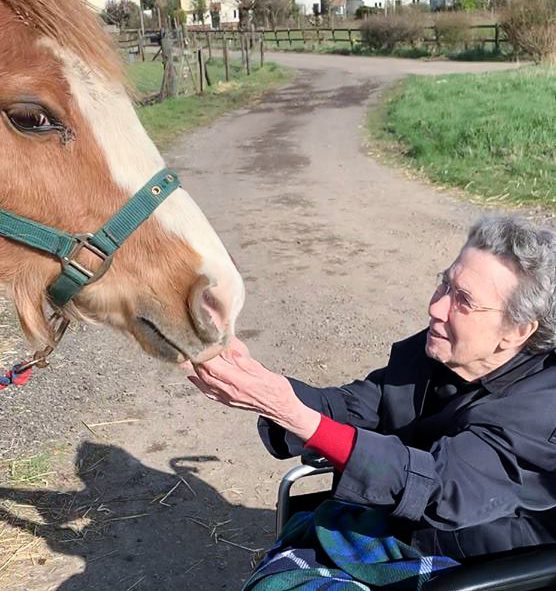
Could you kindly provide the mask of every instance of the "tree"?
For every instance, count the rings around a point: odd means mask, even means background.
[[[276,28],[277,26],[284,25],[293,14],[295,5],[291,0],[256,0],[253,5],[252,10],[253,23],[257,26],[269,27]]]
[[[206,0],[193,0],[192,5],[194,21],[204,24],[205,17],[207,10],[207,5]]]
[[[180,0],[142,0],[142,5],[144,10],[154,10],[159,9],[164,19],[167,16],[175,16],[181,9],[181,5]]]
[[[108,0],[108,1],[102,15],[105,21],[113,24],[117,24],[120,28],[128,27],[130,19],[138,12],[137,6],[130,0]]]
[[[251,20],[253,12],[256,6],[257,0],[238,0],[239,30],[246,31],[250,29]]]

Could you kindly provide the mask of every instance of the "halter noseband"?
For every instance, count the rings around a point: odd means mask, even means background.
[[[14,214],[0,208],[0,236],[19,242],[57,257],[62,262],[62,272],[48,288],[50,302],[59,310],[79,293],[86,286],[100,279],[110,267],[114,253],[123,243],[180,184],[177,174],[166,167],[153,177],[138,191],[133,195],[107,223],[94,233],[80,234],[71,234]],[[101,261],[97,270],[90,270],[75,260],[82,250],[87,250]],[[68,322],[58,310],[55,314],[55,345],[61,338]],[[48,346],[45,350],[34,355],[36,360],[40,354],[42,363],[53,348]]]

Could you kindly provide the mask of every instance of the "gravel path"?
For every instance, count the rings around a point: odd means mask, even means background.
[[[480,213],[477,208],[387,168],[372,158],[364,141],[364,113],[388,84],[409,73],[431,74],[504,68],[508,64],[470,64],[276,53],[268,58],[299,69],[297,81],[253,106],[229,115],[177,142],[166,156],[226,242],[245,278],[248,297],[238,330],[256,356],[269,367],[323,385],[358,377],[385,361],[390,343],[421,328],[427,321],[426,306],[436,272],[456,254],[468,225]],[[237,590],[250,569],[252,551],[272,543],[274,497],[280,475],[295,461],[279,463],[266,455],[256,436],[255,417],[211,403],[187,385],[181,372],[147,357],[125,338],[100,327],[79,327],[67,336],[53,361],[53,368],[40,373],[23,391],[2,394],[0,413],[0,452],[4,458],[36,452],[47,444],[55,446],[57,467],[66,477],[45,477],[44,492],[1,491],[0,500],[10,497],[38,508],[28,520],[57,521],[58,526],[41,526],[36,531],[43,541],[33,562],[22,555],[1,573],[0,587],[15,591],[118,591]],[[7,308],[0,319],[4,358],[25,347],[15,336],[13,313]],[[134,420],[86,429],[85,424]],[[72,516],[60,526],[62,511]],[[91,520],[85,538],[81,525]]]

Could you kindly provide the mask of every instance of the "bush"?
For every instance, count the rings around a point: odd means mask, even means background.
[[[556,0],[514,0],[502,10],[500,17],[500,24],[508,39],[516,51],[522,52],[528,55],[538,63],[541,62],[556,63]]]
[[[383,50],[391,52],[398,44],[403,44],[414,45],[422,41],[425,36],[424,22],[414,13],[399,13],[387,16],[383,15],[372,15],[366,20],[362,24],[360,28],[362,44],[372,50]]]
[[[482,10],[486,10],[489,8],[489,4],[488,0],[457,0],[455,4],[456,9],[470,12]]]
[[[469,15],[463,12],[444,12],[435,16],[434,28],[436,37],[437,45],[450,50],[455,50],[467,46],[472,39],[471,21]]]
[[[356,20],[360,20],[374,14],[377,14],[383,10],[376,8],[363,5],[357,8],[354,15]]]

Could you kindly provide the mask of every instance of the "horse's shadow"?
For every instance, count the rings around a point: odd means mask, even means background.
[[[0,488],[0,501],[14,501],[13,505],[31,505],[41,518],[13,514],[10,509],[11,503],[3,503],[4,509],[0,509],[0,520],[44,538],[54,553],[81,557],[86,562],[83,572],[73,575],[58,586],[57,591],[111,591],[131,589],[135,591],[192,591],[237,590],[249,572],[254,555],[250,550],[269,546],[272,542],[273,513],[267,510],[247,508],[229,503],[221,494],[197,476],[195,463],[219,460],[214,457],[174,458],[170,463],[175,473],[170,474],[147,467],[121,448],[86,442],[79,447],[76,458],[76,471],[84,485],[82,490],[65,491]]]

